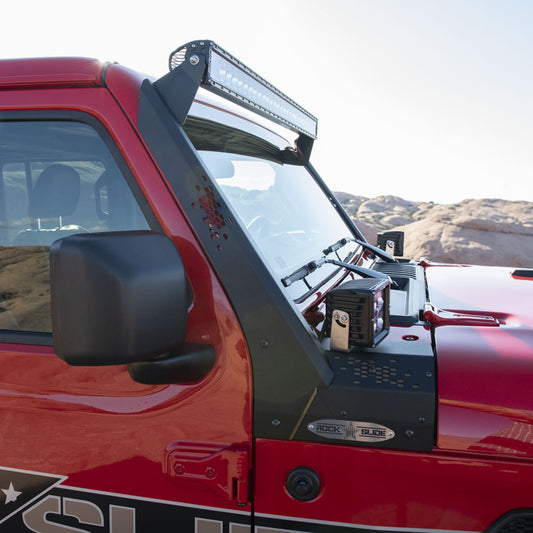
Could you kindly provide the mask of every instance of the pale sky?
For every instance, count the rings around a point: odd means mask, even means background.
[[[170,51],[194,39],[212,39],[318,117],[320,130],[311,159],[331,189],[369,197],[390,193],[411,200],[449,203],[468,198],[498,198],[533,201],[533,67],[533,2],[526,0],[275,0],[260,3],[247,0],[206,0],[195,2],[151,0],[146,2],[33,0],[2,4],[1,57],[79,55],[114,61],[153,75],[165,74]]]

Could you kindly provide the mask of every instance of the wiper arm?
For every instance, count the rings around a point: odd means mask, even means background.
[[[399,288],[398,284],[394,281],[388,275],[378,271],[376,271],[348,263],[340,261],[328,259],[325,259],[325,263],[333,264],[337,266],[343,267],[349,270],[358,274],[362,277],[367,278],[380,279],[384,279],[388,280],[391,284],[392,288]]]
[[[358,274],[362,277],[366,278],[381,279],[385,279],[389,280],[393,288],[397,288],[398,286],[389,276],[383,273],[355,265],[323,257],[317,260],[312,261],[304,265],[288,276],[280,280],[285,287],[288,287],[295,282],[303,279],[325,264],[332,264],[346,269]]]
[[[392,255],[379,248],[368,243],[354,238],[343,238],[323,250],[323,254],[326,256],[333,252],[334,252],[341,248],[349,242],[354,242],[362,246],[363,248],[368,250],[386,262],[391,263],[396,263],[397,261]]]
[[[364,242],[354,238],[352,241],[360,245],[364,248],[368,250],[386,262],[391,263],[396,263],[398,262],[392,255],[385,251],[381,249],[366,242]]]

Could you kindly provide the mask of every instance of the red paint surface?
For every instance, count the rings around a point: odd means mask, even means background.
[[[533,283],[511,277],[513,269],[481,267],[426,268],[431,303],[443,309],[488,315],[498,318],[502,324],[498,327],[447,326],[436,328],[435,335],[437,351],[438,377],[438,448],[450,450],[533,458],[533,342]]]
[[[95,59],[83,58],[32,58],[30,59],[9,59],[0,61],[0,88],[9,89],[15,89],[31,87],[83,86],[101,86],[101,76],[104,63]]]
[[[500,516],[511,509],[532,506],[531,480],[533,475],[533,464],[517,461],[496,461],[474,456],[470,457],[440,453],[417,453],[369,449],[345,446],[279,441],[261,439],[256,442],[256,513],[369,526],[447,529],[470,531],[483,531]],[[299,502],[290,496],[285,487],[287,476],[292,469],[300,465],[314,469],[321,478],[322,488],[318,497],[310,502]]]

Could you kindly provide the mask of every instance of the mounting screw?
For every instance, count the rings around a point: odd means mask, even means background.
[[[348,416],[348,412],[346,410],[342,410],[341,413],[340,413],[342,417],[346,417]]]
[[[185,468],[183,464],[179,463],[178,463],[174,465],[174,470],[177,475],[183,475],[185,472]]]
[[[433,376],[432,372],[426,372],[426,376],[427,378],[431,378]]]
[[[269,346],[269,342],[265,339],[263,339],[259,341],[259,346],[262,348],[267,348]]]
[[[276,419],[272,420],[272,426],[276,428],[278,428],[281,424],[280,420]]]
[[[194,66],[198,64],[200,61],[199,57],[196,55],[192,55],[189,60],[190,64]]]
[[[413,438],[415,434],[416,433],[412,430],[406,430],[405,432],[405,436],[408,438]]]
[[[213,479],[215,476],[216,478],[216,471],[215,469],[211,467],[207,467],[205,470],[206,477],[210,479]]]
[[[425,417],[419,417],[418,422],[421,423],[425,423],[426,421]]]

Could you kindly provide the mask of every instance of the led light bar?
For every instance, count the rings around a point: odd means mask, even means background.
[[[291,99],[219,46],[209,41],[196,41],[179,48],[170,55],[170,70],[176,69],[186,61],[193,65],[199,60],[198,55],[206,52],[207,68],[201,83],[205,88],[237,103],[285,126],[296,132],[301,133],[313,139],[317,138],[317,119]]]

